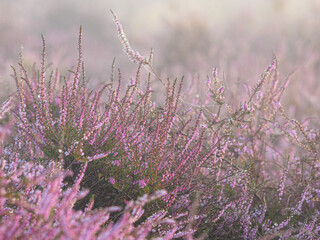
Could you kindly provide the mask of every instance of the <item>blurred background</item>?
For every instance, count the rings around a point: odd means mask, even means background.
[[[83,52],[87,75],[93,87],[109,79],[112,60],[116,57],[117,67],[121,68],[124,81],[135,75],[137,65],[130,62],[124,54],[109,9],[113,10],[118,16],[133,49],[144,55],[148,56],[151,47],[154,48],[154,67],[163,79],[185,77],[185,88],[189,87],[193,78],[195,91],[202,94],[206,76],[211,74],[213,67],[217,67],[221,78],[225,80],[230,101],[238,102],[245,92],[244,84],[252,86],[257,82],[264,70],[271,62],[274,54],[279,60],[280,79],[284,80],[294,70],[290,86],[287,90],[284,102],[291,115],[297,117],[302,114],[315,117],[319,115],[319,111],[320,37],[319,29],[320,21],[320,0],[223,0],[138,0],[132,1],[90,0],[30,0],[26,1],[10,0],[0,0],[0,98],[2,100],[15,91],[10,65],[17,66],[20,48],[22,45],[25,64],[31,67],[34,62],[40,64],[42,47],[41,34],[46,38],[47,62],[52,62],[54,68],[58,67],[63,75],[68,75],[67,70],[76,65],[79,27],[83,26]],[[161,86],[154,82],[153,90]]]

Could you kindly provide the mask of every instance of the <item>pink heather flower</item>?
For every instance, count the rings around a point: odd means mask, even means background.
[[[143,180],[139,180],[132,183],[135,185],[135,184],[139,184],[139,186],[141,189],[145,187],[145,185],[146,187],[149,182],[149,179],[145,180],[144,178]]]
[[[109,180],[111,184],[115,184],[115,179],[112,177],[110,177]]]
[[[219,94],[222,94],[224,91],[224,87],[220,87],[218,90]]]
[[[212,81],[212,79],[210,77],[204,82],[208,85],[210,85]]]

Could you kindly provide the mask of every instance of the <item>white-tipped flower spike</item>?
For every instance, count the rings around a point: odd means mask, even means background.
[[[142,56],[137,52],[136,52],[132,49],[126,36],[124,32],[121,24],[118,19],[116,14],[111,10],[110,10],[113,16],[114,20],[115,23],[117,27],[118,35],[123,46],[123,49],[126,54],[132,62],[136,63],[139,62],[143,62],[143,64],[147,64],[148,63],[147,58],[146,58]]]
[[[128,57],[133,63],[142,63],[145,69],[161,81],[162,85],[165,86],[165,85],[157,73],[156,73],[151,64],[153,57],[153,50],[152,48],[149,57],[145,57],[139,54],[139,52],[133,50],[130,45],[128,40],[123,30],[123,28],[121,24],[118,19],[117,15],[111,10],[110,10],[113,16],[115,24],[116,24],[119,38],[123,46],[123,49],[125,53]]]

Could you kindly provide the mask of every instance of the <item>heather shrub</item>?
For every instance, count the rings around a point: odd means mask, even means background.
[[[126,206],[120,214],[119,221],[115,223],[110,218],[111,213],[120,212],[122,208],[113,206],[93,210],[94,199],[92,198],[84,210],[75,210],[74,205],[77,201],[87,195],[88,191],[84,189],[80,190],[80,185],[88,166],[88,162],[86,162],[75,178],[75,182],[71,186],[66,188],[64,181],[65,177],[72,175],[71,171],[63,170],[63,158],[58,164],[53,161],[48,161],[46,165],[33,161],[28,161],[20,158],[20,154],[13,150],[5,149],[5,154],[2,155],[0,173],[0,239],[118,239],[144,239],[153,231],[162,229],[160,236],[164,239],[171,239],[177,229],[177,225],[174,220],[165,217],[166,211],[159,211],[150,216],[141,224],[135,227],[135,224],[144,213],[143,206],[149,202],[166,195],[166,191],[157,191],[152,196],[144,195],[135,201],[130,201],[126,202]],[[1,119],[10,109],[10,99],[1,105],[0,114]]]
[[[203,197],[203,211],[206,215],[205,222],[211,222],[203,225],[206,232],[210,224],[209,237],[226,236],[231,239],[241,236],[245,239],[254,239],[264,235],[265,239],[273,239],[277,237],[287,238],[292,235],[302,239],[306,237],[313,238],[319,235],[315,220],[318,216],[318,212],[315,207],[318,194],[318,187],[319,181],[317,159],[318,151],[317,130],[310,129],[294,119],[290,119],[286,114],[280,101],[289,79],[282,83],[280,82],[276,58],[272,63],[266,70],[257,84],[252,89],[248,88],[248,99],[233,111],[231,105],[225,104],[216,69],[207,81],[208,89],[208,95],[216,105],[208,105],[211,101],[206,101],[207,105],[197,107],[203,110],[205,117],[201,124],[207,130],[210,137],[206,143],[210,145],[219,130],[226,136],[227,144],[221,158],[209,164],[207,174],[211,177],[210,185],[203,188],[209,190]],[[215,178],[210,174],[216,170],[220,163],[220,174]],[[224,204],[220,208],[220,212],[217,219],[215,210],[219,204]],[[212,194],[212,189],[221,190],[216,195]],[[315,229],[314,233],[309,229]]]
[[[176,224],[174,220],[165,218],[165,212],[161,211],[148,218],[144,223],[134,227],[134,223],[140,218],[143,213],[142,207],[148,202],[162,196],[165,192],[160,191],[149,197],[146,195],[135,201],[128,202],[117,223],[110,222],[110,213],[114,212],[118,212],[122,209],[118,207],[111,207],[92,211],[93,201],[89,203],[84,211],[73,209],[74,203],[79,199],[86,195],[87,191],[79,191],[79,186],[87,166],[86,164],[77,178],[75,183],[72,187],[62,191],[64,177],[66,176],[67,172],[61,170],[54,162],[50,162],[47,166],[27,163],[26,165],[11,161],[9,165],[2,161],[0,173],[1,190],[0,235],[1,239],[74,239],[145,239],[153,228],[162,226],[166,226],[167,232],[161,235],[168,239],[173,235],[176,229]]]
[[[191,85],[186,92],[182,91],[183,80],[164,81],[154,68],[152,62],[153,50],[147,58],[133,50],[116,15],[112,12],[120,40],[129,59],[138,65],[136,75],[124,88],[121,72],[113,61],[110,80],[97,91],[90,90],[87,85],[82,54],[82,31],[80,27],[77,65],[67,78],[60,76],[58,69],[48,74],[50,67],[45,64],[45,42],[43,36],[43,49],[40,70],[34,68],[31,74],[24,65],[21,53],[18,71],[13,68],[17,88],[16,99],[3,104],[0,113],[3,117],[12,105],[11,120],[3,125],[16,124],[2,147],[1,194],[1,226],[9,237],[48,236],[52,238],[73,238],[79,236],[84,239],[98,238],[103,239],[142,239],[161,236],[165,239],[203,237],[211,239],[313,239],[319,237],[320,225],[318,219],[319,177],[318,152],[319,131],[288,116],[280,101],[290,79],[280,79],[276,57],[268,66],[255,86],[247,88],[247,96],[237,107],[227,101],[225,87],[216,68],[206,81],[207,88],[206,99],[202,104],[202,98],[189,99],[195,88]],[[163,103],[151,102],[151,81],[161,81],[166,97]],[[141,86],[141,73],[145,70],[149,73],[145,86]],[[125,212],[115,212],[114,204],[123,207]]]
[[[118,88],[113,90],[113,79],[99,91],[92,93],[87,89],[84,80],[80,81],[80,70],[82,65],[81,50],[81,34],[80,32],[79,47],[79,57],[77,69],[74,73],[73,79],[65,80],[60,94],[53,91],[52,87],[59,84],[58,73],[51,75],[47,86],[45,86],[45,65],[44,60],[45,52],[43,51],[43,60],[40,71],[29,77],[21,59],[20,70],[22,76],[18,77],[16,71],[14,76],[17,83],[19,106],[15,112],[18,116],[17,133],[21,141],[30,143],[30,151],[23,151],[19,148],[24,159],[33,159],[35,152],[43,164],[52,159],[58,162],[63,158],[64,160],[63,167],[77,173],[83,162],[90,161],[82,185],[90,189],[94,195],[99,194],[103,195],[110,190],[116,191],[121,195],[119,201],[123,202],[121,198],[133,198],[144,193],[149,193],[166,187],[172,196],[167,201],[169,205],[177,191],[183,191],[189,182],[185,175],[187,169],[194,165],[199,165],[194,160],[168,164],[163,158],[173,161],[176,157],[183,158],[186,154],[186,150],[195,152],[197,157],[201,149],[201,139],[194,140],[197,133],[195,125],[192,135],[186,137],[176,136],[174,141],[168,141],[173,131],[178,132],[178,127],[172,127],[174,118],[177,108],[180,91],[175,92],[176,80],[172,86],[167,85],[167,97],[165,105],[162,109],[155,109],[150,103],[150,78],[145,92],[137,89],[139,82],[139,67],[134,85],[128,86],[124,97],[120,98],[121,75],[119,71]],[[107,103],[102,106],[100,102],[103,90],[108,89],[110,94]],[[178,150],[174,148],[180,138],[184,139],[184,147]],[[103,201],[98,197],[95,207],[100,207]],[[23,81],[27,85],[25,89],[22,85]],[[94,190],[89,186],[95,185]],[[113,197],[112,201],[118,198]]]
[[[140,69],[143,64],[139,66],[134,84],[127,87],[124,97],[120,99],[121,72],[119,72],[117,89],[113,90],[114,78],[112,73],[111,81],[96,92],[91,92],[87,89],[82,67],[82,80],[79,73],[82,65],[81,36],[80,30],[79,45],[79,56],[77,69],[69,79],[63,79],[63,84],[60,88],[59,73],[51,73],[47,83],[45,79],[45,45],[43,37],[42,63],[38,73],[34,70],[30,77],[23,64],[22,55],[19,63],[20,77],[14,68],[14,76],[17,87],[17,105],[13,111],[17,119],[15,135],[6,147],[6,156],[15,153],[19,154],[19,158],[29,161],[47,165],[52,159],[63,168],[71,170],[76,174],[64,178],[65,188],[71,187],[84,164],[88,164],[81,183],[81,187],[89,189],[89,193],[87,197],[75,203],[75,210],[83,210],[91,198],[95,199],[93,209],[109,206],[118,203],[123,206],[125,202],[162,189],[167,189],[168,194],[155,203],[147,206],[147,212],[151,214],[158,210],[168,210],[179,194],[190,191],[194,186],[194,179],[191,178],[200,167],[202,162],[211,155],[216,146],[211,147],[207,151],[202,150],[202,136],[198,137],[197,129],[199,116],[193,127],[187,131],[191,133],[183,136],[182,131],[191,121],[180,126],[174,126],[174,118],[177,111],[178,101],[181,89],[181,82],[177,91],[177,80],[171,86],[169,81],[166,87],[167,95],[165,106],[156,108],[150,101],[150,76],[145,91],[138,90]],[[109,100],[104,105],[100,102],[104,89],[110,90]]]

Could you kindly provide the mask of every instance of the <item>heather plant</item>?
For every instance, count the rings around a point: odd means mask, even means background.
[[[25,161],[35,161],[42,164],[48,164],[52,159],[63,168],[71,170],[77,175],[85,162],[89,162],[80,186],[90,189],[90,194],[86,198],[75,203],[75,209],[84,209],[90,198],[95,198],[93,209],[108,206],[116,202],[120,204],[148,193],[152,193],[158,190],[167,189],[168,194],[155,204],[150,206],[151,211],[164,209],[168,210],[178,196],[195,188],[194,178],[202,163],[211,156],[217,145],[213,146],[206,151],[202,150],[203,134],[199,134],[197,128],[200,115],[196,121],[193,128],[189,129],[187,136],[182,133],[192,119],[180,126],[174,126],[181,86],[176,93],[177,80],[171,86],[169,80],[166,87],[167,95],[165,106],[161,108],[155,108],[150,102],[150,76],[147,85],[147,92],[137,91],[141,64],[138,69],[135,83],[127,87],[124,97],[120,99],[121,72],[119,72],[118,86],[116,90],[112,89],[114,80],[111,76],[111,83],[104,85],[101,90],[94,93],[88,91],[83,77],[80,83],[80,70],[82,66],[81,35],[80,29],[78,66],[71,79],[64,79],[60,94],[53,89],[59,87],[59,72],[49,74],[48,83],[45,83],[45,43],[43,38],[43,45],[42,62],[40,71],[34,73],[29,77],[21,56],[19,65],[20,69],[20,77],[13,68],[17,87],[18,103],[14,112],[17,121],[16,128],[16,136],[8,146],[5,155],[16,153]],[[104,89],[109,89],[110,94],[107,103],[102,107],[100,101]],[[71,186],[76,179],[72,175],[65,178],[66,184],[65,188]],[[140,97],[136,99],[132,98],[138,93]]]
[[[58,165],[52,160],[45,165],[20,159],[18,152],[5,153],[6,158],[2,158],[0,172],[0,239],[25,239],[29,238],[38,239],[136,239],[145,239],[155,227],[164,229],[161,235],[164,239],[171,239],[177,229],[176,223],[173,219],[165,218],[166,212],[160,211],[151,216],[142,224],[135,226],[135,222],[141,217],[144,211],[143,206],[150,201],[165,195],[166,191],[159,191],[150,196],[144,195],[136,201],[127,202],[126,206],[118,222],[114,223],[110,221],[110,213],[115,212],[119,212],[122,208],[112,206],[103,209],[93,210],[94,199],[90,201],[84,210],[73,210],[75,202],[83,197],[89,192],[85,190],[80,190],[80,183],[83,178],[89,162],[85,163],[74,183],[71,187],[64,190],[64,178],[72,173],[64,170]],[[10,98],[0,107],[1,119],[10,108]]]
[[[161,235],[164,239],[170,239],[176,230],[176,224],[173,219],[165,218],[165,212],[161,211],[151,216],[142,224],[135,226],[134,223],[140,218],[143,213],[143,207],[146,203],[164,195],[165,191],[160,191],[150,196],[145,195],[136,201],[127,202],[126,208],[121,213],[121,217],[118,222],[114,223],[110,222],[110,213],[120,211],[121,207],[110,207],[92,211],[93,201],[88,204],[84,211],[80,210],[76,211],[73,207],[76,201],[86,195],[87,191],[79,190],[81,181],[87,166],[86,164],[72,187],[62,191],[63,184],[63,180],[68,173],[64,171],[53,162],[51,162],[45,167],[42,165],[29,163],[20,165],[17,158],[15,162],[11,161],[9,165],[4,161],[2,161],[0,173],[1,190],[0,199],[1,208],[0,215],[0,239],[65,239],[145,239],[149,234],[152,229],[162,227],[166,229]]]
[[[235,236],[241,236],[246,239],[253,239],[264,236],[266,240],[278,237],[286,238],[290,236],[315,238],[319,233],[314,221],[318,213],[312,200],[317,198],[318,192],[317,187],[319,183],[317,159],[319,148],[315,130],[309,130],[298,121],[287,116],[280,102],[284,90],[289,82],[288,78],[280,87],[277,62],[275,58],[273,63],[268,67],[257,84],[252,89],[248,89],[249,93],[248,99],[237,109],[233,111],[230,105],[225,104],[220,84],[217,78],[217,73],[214,69],[213,76],[208,79],[208,94],[216,106],[216,113],[211,113],[212,105],[197,107],[204,111],[205,120],[202,124],[213,136],[221,127],[226,134],[229,142],[223,155],[224,171],[212,186],[224,189],[216,196],[217,202],[211,194],[205,195],[204,200],[207,217],[205,221],[210,222],[210,212],[215,209],[213,204],[229,201],[226,206],[221,206],[220,215],[211,217],[211,224],[219,223],[209,235],[213,237],[224,236],[231,238]],[[216,169],[217,165],[215,161],[208,169],[208,174]],[[224,113],[220,110],[223,104],[227,108]],[[313,232],[305,229],[310,227],[316,230]],[[212,81],[216,87],[209,87]],[[239,228],[234,228],[235,224],[239,224]],[[304,228],[299,228],[302,224],[306,224]],[[236,195],[240,194],[236,199],[232,200]],[[212,136],[208,142],[211,143]]]
[[[82,29],[80,28],[77,65],[67,78],[60,76],[58,69],[47,76],[50,67],[45,64],[46,47],[44,37],[40,70],[33,69],[31,76],[23,63],[22,53],[19,62],[19,71],[13,68],[17,89],[16,100],[5,102],[0,109],[1,118],[12,108],[11,121],[16,125],[2,147],[1,194],[1,226],[8,237],[48,236],[54,238],[70,239],[79,236],[84,239],[142,239],[161,236],[165,239],[206,236],[210,239],[314,239],[319,237],[320,224],[318,218],[319,180],[318,149],[319,131],[289,117],[281,103],[282,94],[289,83],[289,78],[281,81],[276,57],[264,72],[256,85],[248,89],[248,97],[241,102],[239,107],[233,106],[225,96],[226,89],[217,69],[207,79],[207,100],[202,104],[200,97],[193,101],[189,99],[195,88],[191,85],[185,94],[182,90],[184,79],[165,82],[152,66],[152,50],[149,57],[144,57],[132,49],[117,16],[112,12],[120,40],[129,59],[137,64],[136,76],[126,86],[122,95],[123,81],[121,71],[116,69],[114,60],[109,81],[97,91],[92,91],[88,88],[82,54]],[[166,98],[164,104],[151,102],[152,90],[150,86],[153,78],[162,82],[165,89]],[[145,87],[140,86],[143,67],[149,72]],[[114,204],[124,208],[123,212],[115,212]]]
[[[176,112],[180,92],[175,94],[176,80],[171,88],[168,82],[168,95],[163,110],[155,110],[151,115],[150,94],[150,78],[148,83],[146,92],[139,92],[141,96],[139,100],[132,99],[137,92],[140,68],[138,71],[135,84],[128,87],[124,97],[120,99],[121,72],[119,75],[119,84],[116,90],[107,89],[111,92],[107,103],[104,107],[100,107],[100,100],[104,89],[113,84],[113,78],[111,83],[104,86],[100,91],[93,93],[88,92],[84,82],[79,83],[81,63],[81,31],[80,33],[78,66],[72,81],[65,81],[61,91],[61,96],[55,96],[51,87],[51,75],[47,87],[45,87],[44,78],[45,71],[44,60],[45,53],[43,50],[41,70],[38,74],[38,78],[29,79],[21,59],[20,70],[23,75],[20,80],[15,72],[14,76],[17,83],[19,102],[19,108],[16,113],[19,120],[17,130],[21,139],[31,144],[33,149],[42,157],[41,161],[44,162],[51,158],[59,161],[62,155],[64,159],[64,167],[76,171],[80,163],[90,161],[87,173],[90,177],[84,179],[90,181],[102,174],[103,184],[108,184],[113,188],[123,191],[130,197],[127,192],[134,184],[142,193],[165,187],[171,187],[173,196],[178,190],[174,187],[178,185],[183,188],[188,182],[182,185],[176,183],[183,180],[182,175],[190,164],[197,164],[192,161],[184,161],[178,166],[173,166],[160,159],[164,156],[174,159],[173,153],[181,158],[185,156],[187,148],[199,155],[201,147],[201,139],[193,146],[188,147],[197,134],[196,126],[190,136],[186,137],[186,142],[179,152],[174,148],[181,135],[176,136],[174,141],[165,143],[170,136],[173,119]],[[33,152],[23,152],[24,159],[32,159]],[[27,90],[22,87],[23,81],[27,83]],[[55,74],[55,85],[58,81],[58,74]],[[91,166],[97,172],[91,172]],[[165,145],[171,144],[170,149]],[[32,76],[37,77],[36,73]]]

